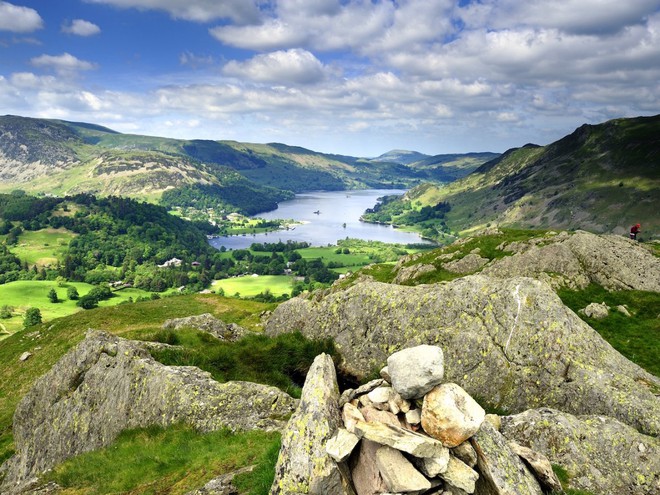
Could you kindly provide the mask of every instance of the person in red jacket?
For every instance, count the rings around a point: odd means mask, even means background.
[[[630,239],[636,240],[637,239],[637,235],[640,231],[641,225],[638,223],[631,227],[630,234]]]

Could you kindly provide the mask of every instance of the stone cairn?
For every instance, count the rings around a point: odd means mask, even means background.
[[[360,495],[395,494],[456,495],[477,493],[500,494],[540,494],[554,491],[561,492],[561,487],[546,458],[523,447],[508,443],[498,432],[498,416],[486,414],[483,408],[459,386],[453,383],[443,383],[444,369],[443,353],[439,347],[424,345],[399,351],[389,357],[380,378],[358,388],[344,391],[339,401],[342,424],[326,442],[325,450],[345,474],[348,469],[350,489],[344,492]]]

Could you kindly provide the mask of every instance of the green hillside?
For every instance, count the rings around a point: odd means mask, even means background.
[[[624,235],[632,224],[642,223],[643,239],[660,238],[660,116],[613,120],[599,125],[585,125],[558,141],[546,146],[527,145],[511,150],[479,167],[469,176],[445,186],[426,184],[412,189],[402,199],[381,208],[391,217],[364,215],[371,221],[384,221],[423,230],[424,226],[414,218],[410,221],[404,216],[411,210],[420,211],[425,207],[434,207],[443,202],[447,207],[442,219],[450,232],[464,232],[495,225],[523,228],[583,229],[595,232],[609,232]]]

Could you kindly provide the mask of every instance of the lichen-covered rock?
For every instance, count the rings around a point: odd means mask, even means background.
[[[312,300],[295,298],[278,306],[269,321],[265,332],[271,335],[298,330],[310,338],[333,337],[342,357],[341,368],[360,378],[381,367],[392,352],[422,344],[438,345],[443,349],[445,364],[445,380],[457,383],[473,397],[480,397],[494,405],[516,412],[543,406],[554,407],[576,414],[601,414],[614,417],[648,434],[657,435],[660,431],[660,399],[652,391],[660,386],[660,380],[620,355],[595,331],[564,305],[548,285],[529,278],[496,279],[479,275],[471,275],[445,284],[410,287],[366,281]]]
[[[275,477],[270,491],[271,495],[291,495],[302,493],[313,495],[323,495],[331,493],[339,495],[353,493],[349,480],[344,478],[337,464],[326,452],[326,445],[341,425],[339,402],[339,392],[334,365],[331,357],[326,354],[322,354],[316,357],[308,373],[303,389],[299,406],[289,421],[282,435],[282,444],[275,471]]]
[[[577,230],[573,235],[560,235],[544,239],[544,242],[528,243],[526,249],[520,249],[518,253],[501,259],[485,268],[482,273],[487,275],[501,277],[527,276],[549,281],[554,287],[565,286],[575,288],[585,288],[592,282],[612,290],[631,289],[660,292],[660,260],[639,244],[623,237],[611,235],[599,235]]]
[[[475,253],[471,253],[460,259],[444,263],[442,266],[445,270],[458,274],[466,274],[473,273],[479,270],[489,262],[489,258],[484,258]]]
[[[416,264],[406,267],[401,267],[397,272],[397,274],[393,282],[399,284],[403,284],[410,280],[414,280],[424,274],[436,271],[436,267],[434,265],[426,264]]]
[[[509,448],[522,459],[532,472],[543,489],[548,492],[561,492],[562,488],[561,484],[557,476],[554,472],[551,464],[548,458],[542,454],[531,449],[520,445],[515,442],[508,442]]]
[[[424,396],[421,418],[422,427],[426,433],[442,442],[444,446],[451,448],[459,445],[474,435],[479,429],[485,417],[485,410],[459,386],[453,383],[446,383],[436,387]]]
[[[61,358],[52,369],[37,381],[16,408],[13,424],[16,455],[8,461],[8,473],[0,492],[7,493],[21,483],[72,456],[110,444],[122,430],[157,425],[165,426],[183,422],[205,432],[227,427],[233,430],[280,429],[286,424],[282,419],[294,410],[297,401],[276,388],[245,382],[217,383],[210,374],[193,367],[169,367],[154,361],[139,342],[125,340],[103,332],[89,331],[85,339]]]
[[[372,370],[381,368],[392,352],[422,344],[438,345],[444,350],[445,380],[459,384],[472,396],[513,412],[544,406],[559,408],[575,414],[600,414],[614,417],[648,434],[660,434],[660,398],[653,394],[660,386],[660,380],[624,358],[574,313],[566,307],[547,284],[530,278],[497,279],[480,275],[472,275],[444,284],[410,287],[367,281],[313,299],[294,298],[278,306],[269,320],[266,331],[270,335],[299,330],[309,338],[333,337],[343,360],[340,365],[344,371],[359,377],[367,376]]]
[[[591,303],[585,307],[583,311],[586,316],[595,319],[601,319],[606,318],[609,314],[609,307],[604,303]]]
[[[486,421],[477,433],[470,441],[477,454],[477,465],[480,476],[477,481],[475,493],[479,495],[543,495],[542,490],[538,482],[521,460],[517,454],[511,451],[505,438]]]
[[[238,340],[251,332],[234,323],[228,324],[208,313],[181,318],[169,319],[163,323],[162,328],[167,329],[178,330],[182,328],[193,328],[210,334],[221,340],[232,341]]]
[[[601,416],[577,416],[550,409],[544,408],[524,412],[516,415],[502,417],[502,434],[506,438],[543,454],[554,464],[559,464],[568,471],[570,488],[585,490],[598,495],[620,494],[637,495],[660,495],[660,442],[657,437],[646,436],[614,419]]]
[[[394,353],[387,358],[387,366],[393,388],[405,399],[420,398],[434,387],[442,382],[444,374],[444,359],[441,347],[428,345],[421,345],[401,350]]]

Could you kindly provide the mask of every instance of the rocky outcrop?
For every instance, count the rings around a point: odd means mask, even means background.
[[[153,360],[141,343],[122,339],[106,333],[90,330],[82,342],[62,357],[50,371],[38,380],[17,407],[13,420],[16,455],[6,463],[7,474],[0,493],[12,493],[24,482],[72,456],[110,444],[122,430],[157,425],[166,426],[184,422],[204,432],[227,427],[235,431],[257,429],[274,430],[284,427],[284,419],[295,409],[296,401],[276,388],[247,382],[217,383],[210,374],[193,367],[167,367]]]
[[[232,341],[238,340],[251,332],[234,323],[228,324],[208,313],[198,315],[173,319],[168,319],[163,323],[162,328],[167,329],[178,330],[182,328],[193,328],[208,333],[221,340]]]
[[[657,437],[646,436],[614,419],[601,416],[576,416],[555,410],[544,408],[524,412],[516,415],[503,417],[501,432],[506,438],[543,454],[554,464],[559,464],[568,471],[570,487],[600,494],[660,495],[660,442]]]
[[[487,275],[505,278],[517,276],[527,276],[544,280],[555,287],[564,286],[574,288],[586,288],[591,282],[612,290],[631,289],[660,292],[660,260],[636,242],[620,236],[608,235],[598,235],[583,231],[578,231],[571,235],[564,233],[553,237],[549,237],[540,242],[520,244],[512,246],[502,245],[501,249],[505,251],[509,249],[516,251],[514,255],[503,258],[485,268],[482,273]]]
[[[423,344],[439,345],[444,350],[445,380],[460,384],[472,397],[479,397],[489,404],[515,412],[543,406],[554,407],[575,414],[606,414],[651,435],[660,434],[660,399],[652,392],[660,386],[660,380],[621,356],[590,327],[565,306],[547,284],[528,278],[496,279],[479,275],[472,275],[444,284],[409,287],[366,281],[310,299],[296,298],[280,305],[267,323],[266,333],[272,335],[298,330],[311,339],[332,336],[342,357],[341,369],[360,378],[383,366],[389,354],[407,347]]]

